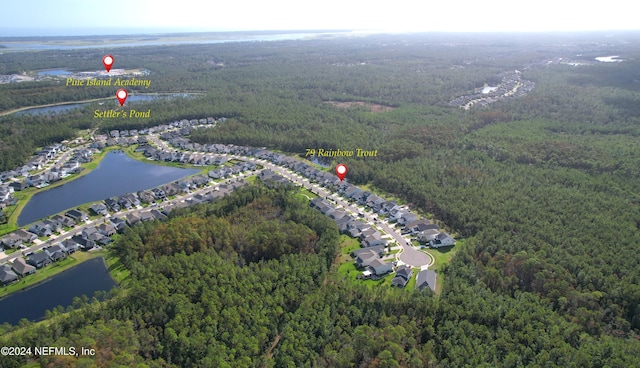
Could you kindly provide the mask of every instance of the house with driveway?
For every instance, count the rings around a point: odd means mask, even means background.
[[[374,260],[379,260],[384,253],[384,246],[375,246],[377,247],[364,248],[358,249],[353,252],[355,259],[355,264],[357,267],[361,267],[365,268],[369,266]]]
[[[404,265],[402,265],[397,268],[395,277],[392,280],[392,285],[400,288],[404,288],[410,279],[413,274],[412,268],[408,266]]]
[[[36,234],[26,231],[22,229],[17,230],[12,233],[16,235],[21,239],[23,243],[30,243],[36,240],[38,237]]]
[[[376,259],[371,262],[367,268],[367,270],[371,272],[375,277],[373,278],[378,278],[383,276],[391,272],[393,267],[392,263],[388,263],[383,261],[380,259]]]
[[[435,293],[437,275],[435,271],[431,270],[421,270],[416,277],[416,289],[419,290],[431,289]]]
[[[0,244],[3,248],[7,249],[8,248],[16,248],[23,244],[23,241],[21,237],[14,233],[11,233],[7,235],[0,239]]]
[[[73,209],[66,212],[65,215],[69,217],[78,223],[79,222],[83,222],[88,220],[88,215],[83,212],[76,209]]]
[[[44,250],[52,261],[55,262],[64,258],[68,255],[68,252],[65,246],[59,243],[60,244],[56,244],[44,249]]]
[[[448,234],[444,232],[440,232],[435,238],[434,240],[433,240],[429,243],[431,248],[437,248],[456,245],[455,244],[455,240]]]

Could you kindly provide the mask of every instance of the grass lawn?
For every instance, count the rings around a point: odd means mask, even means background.
[[[352,238],[347,235],[341,235],[340,237],[340,241],[341,253],[344,255],[350,255],[353,251],[358,249],[360,248],[360,244],[358,240],[359,239]]]
[[[256,175],[251,175],[253,176],[245,177],[245,180],[250,184],[255,184],[258,179]]]
[[[37,270],[35,273],[22,278],[17,282],[4,287],[0,288],[0,297],[3,297],[11,293],[34,285],[45,280],[50,277],[90,259],[106,255],[106,251],[100,250],[101,251],[88,252],[78,251],[64,259],[55,263]]]
[[[416,285],[416,281],[417,273],[421,271],[420,270],[419,268],[413,268],[413,273],[407,284],[404,289],[409,290],[415,290]]]
[[[300,187],[296,196],[309,200],[312,200],[318,197],[317,195],[307,189],[303,187]]]
[[[130,270],[126,269],[117,256],[110,251],[105,253],[105,260],[109,271],[112,277],[121,288],[124,285],[130,274]]]
[[[434,260],[434,265],[430,268],[435,270],[439,269],[443,265],[449,263],[459,248],[464,245],[464,240],[458,240],[455,246],[439,248],[437,249],[423,249],[423,251],[431,255]]]
[[[351,280],[356,283],[364,285],[370,288],[383,286],[381,287],[390,287],[393,274],[390,274],[378,280],[370,280],[372,279],[365,280],[357,279],[358,275],[362,275],[362,271],[358,270],[353,262],[345,262],[340,265],[336,274],[340,277],[345,277]]]

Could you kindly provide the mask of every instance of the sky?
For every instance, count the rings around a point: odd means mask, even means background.
[[[19,0],[2,0],[0,20],[0,36],[50,36],[89,34],[125,34],[141,32],[152,33],[206,31],[271,30],[299,30],[340,29],[397,32],[530,32],[608,30],[640,30],[636,6],[629,0],[592,1],[588,0],[534,0],[524,1],[502,0],[397,0],[391,1],[369,0],[182,0],[173,1],[143,0]]]

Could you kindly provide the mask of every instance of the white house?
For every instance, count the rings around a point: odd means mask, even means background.
[[[447,246],[451,246],[455,245],[455,240],[446,233],[444,232],[440,232],[436,237],[434,240],[430,241],[430,247],[435,248],[443,247]]]

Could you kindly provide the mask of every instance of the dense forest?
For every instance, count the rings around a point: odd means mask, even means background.
[[[156,125],[177,119],[210,116],[230,118],[213,129],[193,132],[192,141],[255,145],[302,155],[307,148],[380,150],[376,158],[348,158],[349,181],[391,193],[435,217],[465,244],[447,266],[439,270],[446,280],[438,298],[407,290],[366,289],[335,277],[330,266],[335,250],[335,229],[286,194],[253,187],[219,203],[176,214],[169,222],[142,226],[131,231],[114,247],[133,272],[129,285],[104,302],[89,303],[47,328],[38,326],[11,333],[12,338],[50,342],[89,337],[95,341],[114,334],[101,365],[147,361],[150,366],[354,366],[491,366],[627,367],[636,365],[640,350],[640,152],[640,59],[638,34],[622,34],[612,38],[593,34],[563,37],[541,36],[505,39],[488,35],[396,35],[321,40],[134,48],[113,51],[124,67],[150,69],[154,92],[207,90],[201,97],[143,104],[152,110],[151,119],[92,119],[92,107],[53,117],[0,116],[0,160],[3,170],[22,163],[36,148],[83,128],[126,129]],[[529,94],[467,111],[447,105],[451,99],[497,81],[500,72],[520,70],[523,78],[537,83]],[[59,67],[91,68],[90,60],[101,53],[85,51],[46,52],[56,64],[15,54],[0,55],[1,72]],[[2,109],[49,102],[41,84],[2,85]],[[330,101],[356,101],[390,107],[388,112],[373,111],[369,105],[338,107]],[[595,56],[622,55],[623,63],[596,63]],[[34,102],[22,102],[20,95],[31,89]],[[80,99],[82,90],[72,90],[65,98]],[[573,66],[557,60],[577,60],[586,65]]]

